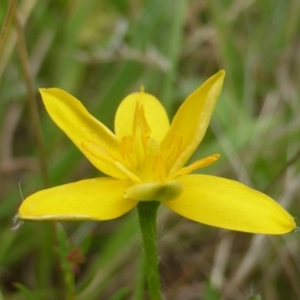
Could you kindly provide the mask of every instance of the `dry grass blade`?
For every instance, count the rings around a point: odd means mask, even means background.
[[[16,1],[14,0],[10,0],[6,15],[1,29],[0,36],[0,53],[1,55],[2,51],[6,38],[7,34],[8,34],[11,22],[15,12],[16,6]]]
[[[17,35],[17,40],[21,63],[23,69],[24,79],[27,89],[28,96],[30,109],[31,113],[31,119],[33,124],[33,128],[35,135],[37,146],[39,151],[39,155],[40,169],[43,176],[45,187],[49,187],[49,176],[47,167],[45,147],[42,138],[42,133],[40,127],[39,114],[33,86],[34,86],[32,81],[31,74],[28,57],[24,36],[19,17],[16,12],[14,17]]]

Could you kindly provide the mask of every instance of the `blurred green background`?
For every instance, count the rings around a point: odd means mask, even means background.
[[[222,94],[206,136],[192,160],[216,153],[221,153],[221,159],[213,165],[200,171],[238,180],[267,193],[283,205],[295,217],[299,217],[300,161],[300,0],[294,0],[218,0],[208,1],[188,0],[117,0],[113,1],[95,0],[67,0],[53,1],[21,0],[16,3],[15,13],[9,13],[15,1],[0,1],[0,22],[2,29],[0,44],[0,257],[0,299],[68,299],[65,295],[74,291],[78,300],[109,299],[145,299],[138,222],[135,210],[119,219],[107,222],[24,223],[16,230],[12,230],[14,217],[23,198],[47,185],[53,186],[100,175],[50,119],[41,103],[38,87],[58,87],[66,90],[81,100],[91,113],[112,129],[116,107],[125,96],[143,87],[163,102],[171,119],[182,101],[204,81],[220,69],[225,69],[227,74]],[[295,233],[282,236],[265,236],[225,231],[189,221],[161,208],[158,220],[159,244],[163,294],[167,300],[189,300],[246,299],[258,294],[264,299],[300,299],[300,254],[299,236]],[[36,97],[40,123],[37,127],[31,112]],[[36,140],[37,129],[41,130],[45,151],[44,156]],[[49,183],[41,169],[41,157],[46,160]]]

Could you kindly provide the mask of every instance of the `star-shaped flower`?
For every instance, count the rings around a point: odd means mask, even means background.
[[[278,203],[266,195],[235,181],[219,177],[190,173],[214,162],[220,157],[217,153],[188,165],[185,165],[204,137],[223,84],[225,72],[220,71],[209,79],[183,102],[170,125],[165,109],[155,97],[143,91],[131,94],[122,101],[117,111],[115,119],[115,134],[103,124],[93,117],[76,98],[62,90],[54,88],[40,90],[46,108],[52,119],[68,136],[94,166],[108,176],[84,180],[40,191],[26,198],[19,209],[19,218],[29,220],[107,220],[119,217],[135,207],[139,201],[157,200],[173,211],[191,220],[218,227],[246,232],[272,234],[283,234],[295,229],[295,221]]]

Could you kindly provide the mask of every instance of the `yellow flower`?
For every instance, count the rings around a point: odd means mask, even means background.
[[[22,204],[19,210],[19,218],[27,220],[107,220],[119,217],[135,207],[139,201],[159,200],[171,210],[189,219],[202,223],[223,228],[254,233],[277,234],[287,233],[295,228],[295,221],[280,205],[269,197],[240,183],[220,177],[189,173],[217,161],[219,155],[215,154],[186,166],[184,166],[202,140],[209,124],[214,108],[220,93],[225,75],[225,71],[220,71],[209,79],[184,101],[170,125],[166,112],[160,102],[153,96],[142,91],[128,96],[121,103],[115,116],[115,133],[111,132],[108,128],[92,116],[77,99],[62,90],[54,88],[40,90],[46,109],[56,124],[62,129],[93,165],[109,176],[85,180],[40,191],[28,197]]]

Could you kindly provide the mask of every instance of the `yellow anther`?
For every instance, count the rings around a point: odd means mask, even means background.
[[[146,119],[144,109],[142,105],[140,106],[138,102],[137,102],[135,111],[134,116],[133,126],[132,133],[133,137],[135,137],[138,128],[140,130],[142,138],[143,144],[145,141],[146,143],[149,138],[151,133],[151,129]]]

